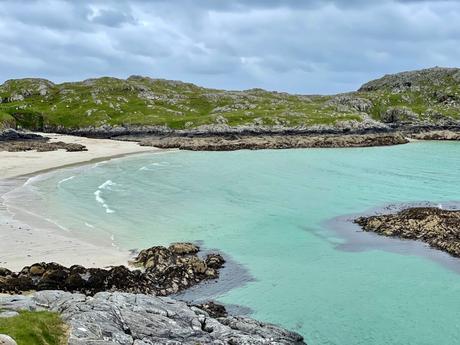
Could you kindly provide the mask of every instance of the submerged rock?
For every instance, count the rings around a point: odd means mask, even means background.
[[[124,266],[117,266],[109,269],[91,268],[75,265],[68,268],[56,263],[37,263],[25,267],[19,272],[13,272],[0,267],[0,292],[15,293],[32,290],[61,290],[75,292],[79,292],[90,295],[103,291],[117,291],[152,294],[165,296],[176,293],[195,285],[204,280],[215,279],[219,276],[218,270],[222,267],[225,261],[220,254],[209,254],[204,258],[198,257],[199,247],[190,243],[175,243],[168,248],[160,246],[153,247],[140,252],[133,262],[137,266],[143,270],[132,270]]]
[[[456,257],[460,257],[460,211],[444,210],[432,207],[416,207],[406,209],[394,214],[390,214],[365,217],[360,217],[354,221],[366,231],[371,231],[381,235],[406,239],[420,240],[429,244],[431,247],[442,250]]]
[[[137,294],[101,292],[92,297],[79,294],[73,294],[61,291],[44,291],[36,293],[32,296],[12,296],[0,297],[0,307],[10,310],[47,310],[59,312],[64,320],[69,326],[69,345],[109,344],[114,345],[134,344],[139,345],[168,344],[172,345],[185,344],[231,344],[235,345],[258,344],[304,344],[302,336],[273,325],[257,321],[246,317],[232,316],[213,317],[206,311],[166,297],[160,297]]]

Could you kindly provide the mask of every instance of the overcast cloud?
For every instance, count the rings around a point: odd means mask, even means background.
[[[57,82],[109,75],[124,78],[133,74],[187,81],[210,87],[232,89],[245,89],[255,87],[300,93],[333,93],[353,90],[366,81],[387,73],[436,66],[457,66],[460,60],[460,1],[388,0],[234,0],[72,1],[58,0],[36,1],[0,0],[0,80],[24,77],[42,77]]]

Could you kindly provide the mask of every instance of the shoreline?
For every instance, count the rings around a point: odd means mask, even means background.
[[[121,251],[107,243],[93,243],[75,236],[44,219],[34,219],[33,215],[26,216],[22,215],[18,217],[20,211],[7,207],[5,200],[5,195],[26,183],[28,179],[59,169],[82,165],[86,165],[136,154],[163,151],[152,147],[140,147],[137,143],[117,141],[108,139],[92,139],[56,134],[47,134],[51,142],[58,141],[81,143],[87,147],[89,151],[77,152],[54,151],[48,152],[0,152],[0,160],[2,164],[0,171],[0,266],[13,270],[19,270],[23,267],[38,262],[56,262],[65,265],[79,264],[88,267],[105,267],[117,265],[126,265],[130,257],[129,251]]]

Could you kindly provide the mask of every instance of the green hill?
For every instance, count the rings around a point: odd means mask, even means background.
[[[97,127],[104,125],[117,126],[162,126],[173,129],[191,129],[204,125],[226,125],[230,126],[253,125],[261,126],[306,127],[317,125],[336,125],[341,122],[374,120],[386,122],[415,122],[426,121],[437,122],[460,118],[460,69],[433,68],[426,70],[402,73],[385,77],[365,84],[356,92],[332,96],[305,96],[254,89],[243,91],[228,91],[204,88],[188,83],[132,76],[125,80],[107,77],[76,82],[56,84],[44,79],[25,79],[9,80],[0,86],[0,127],[20,127],[40,130],[45,129],[52,130]]]

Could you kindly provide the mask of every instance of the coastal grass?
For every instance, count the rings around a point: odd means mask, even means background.
[[[107,125],[141,125],[162,126],[173,129],[188,129],[206,125],[226,124],[231,126],[248,125],[258,125],[271,126],[275,125],[290,126],[332,125],[337,122],[353,120],[362,121],[357,111],[346,109],[339,110],[328,104],[331,96],[305,96],[255,89],[243,91],[227,91],[200,87],[193,84],[180,82],[139,77],[134,76],[127,79],[101,78],[72,83],[54,84],[46,80],[38,79],[9,80],[0,86],[0,115],[0,122],[15,120],[17,126],[30,129],[41,130],[43,126],[53,127],[77,128]]]
[[[26,311],[21,311],[18,316],[7,318],[0,318],[0,334],[5,334],[10,336],[15,339],[18,345],[63,345],[67,343],[67,327],[61,319],[59,314],[45,311],[34,312]]]

